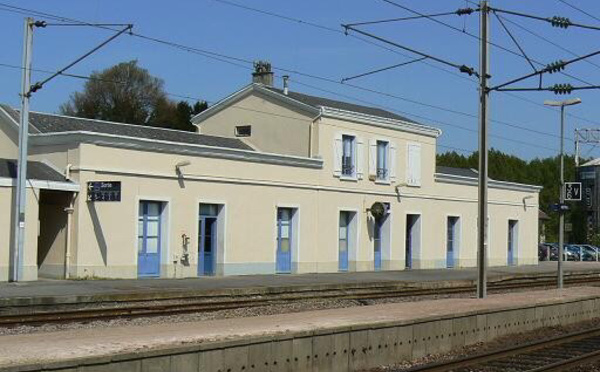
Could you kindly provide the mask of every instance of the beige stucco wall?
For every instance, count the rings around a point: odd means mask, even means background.
[[[14,130],[7,128],[7,124],[0,117],[0,158],[12,159],[16,159],[18,155],[18,149],[17,145],[18,141],[18,134]]]
[[[36,261],[37,253],[38,221],[38,206],[39,190],[28,188],[27,193],[26,225],[25,230],[25,242],[23,260],[23,280],[37,280],[37,265]],[[0,186],[0,219],[0,281],[5,281],[9,279],[10,266],[9,264],[11,257],[10,251],[12,234],[10,229],[12,218],[11,212],[13,199],[12,194],[13,187]]]
[[[376,201],[390,202],[391,206],[389,244],[383,248],[383,269],[404,269],[406,214],[421,214],[421,249],[413,254],[413,268],[428,268],[445,267],[445,228],[448,215],[459,216],[461,220],[461,236],[457,256],[457,266],[475,266],[477,187],[433,182],[433,153],[425,150],[434,140],[423,145],[424,169],[422,187],[400,187],[400,198],[392,185],[377,185],[366,179],[356,182],[342,181],[332,175],[326,167],[322,170],[210,158],[177,156],[83,144],[80,151],[81,163],[72,170],[83,186],[89,181],[122,181],[122,202],[85,202],[85,192],[77,200],[75,216],[76,230],[73,274],[85,277],[137,277],[136,229],[139,200],[155,200],[165,202],[166,237],[163,246],[161,276],[196,276],[198,241],[197,215],[199,202],[223,204],[224,251],[218,261],[218,272],[226,274],[271,273],[275,270],[276,207],[283,206],[298,208],[298,248],[293,254],[295,272],[335,272],[338,268],[338,219],[340,210],[357,212],[356,248],[350,259],[350,268],[357,270],[373,270],[372,226],[366,209]],[[537,262],[537,235],[525,233],[537,230],[537,194],[493,189],[490,193],[491,238],[490,265],[506,265],[508,219],[519,219],[519,264],[533,264]],[[189,266],[181,262],[184,234],[190,238],[189,252],[191,256]],[[173,165],[183,159],[192,163],[185,167],[183,179],[178,179]],[[398,136],[394,139],[402,149],[403,141],[413,141],[419,138]],[[525,211],[522,200],[530,194],[535,198],[527,200],[529,206]],[[324,138],[332,132],[322,128],[321,133]]]
[[[199,126],[200,133],[228,137],[235,137],[235,127],[242,125],[251,125],[253,134],[249,137],[241,137],[247,142],[261,151],[275,153],[300,156],[309,156],[309,130],[314,114],[288,106],[284,106],[265,95],[257,93],[247,96],[236,102],[225,110],[218,112],[202,122]]]
[[[71,164],[71,178],[82,186],[82,192],[75,200],[72,236],[71,275],[75,277],[137,278],[137,218],[140,199],[164,202],[161,277],[196,277],[198,257],[198,207],[201,202],[222,205],[219,223],[220,233],[217,264],[218,275],[275,273],[277,207],[296,208],[294,225],[297,241],[292,256],[293,272],[338,272],[338,227],[340,210],[356,213],[349,259],[349,270],[373,270],[373,223],[367,209],[375,202],[390,202],[391,212],[385,223],[382,253],[382,269],[400,270],[405,268],[406,219],[409,214],[420,215],[420,245],[413,253],[412,268],[440,268],[446,266],[446,225],[448,216],[460,216],[460,236],[456,256],[456,266],[476,266],[477,186],[435,181],[436,138],[427,136],[322,116],[314,122],[307,114],[277,105],[265,97],[250,96],[235,104],[251,110],[230,108],[220,112],[202,123],[202,133],[232,136],[234,126],[245,120],[252,121],[254,145],[263,151],[306,156],[311,142],[312,154],[323,159],[323,169],[226,159],[213,156],[179,155],[90,144],[32,146],[31,160],[47,160],[60,170]],[[503,265],[507,263],[508,220],[519,220],[517,265],[537,263],[538,195],[536,191],[503,190],[492,187],[489,192],[490,232],[489,265]],[[334,137],[340,134],[353,134],[364,143],[361,160],[365,177],[355,180],[343,180],[333,175]],[[389,184],[376,183],[368,177],[369,140],[387,139],[397,147],[397,181]],[[121,181],[123,199],[119,202],[86,202],[86,184],[90,181]],[[26,258],[29,271],[35,272],[38,210],[33,193],[29,203],[27,251]],[[407,147],[411,142],[421,144],[421,186],[406,186]],[[8,229],[0,229],[0,281],[5,275],[3,269],[8,261]],[[0,187],[0,207],[10,211],[10,189]],[[62,249],[55,249],[48,263],[60,268]],[[184,237],[189,237],[189,262],[184,260]],[[190,161],[182,168],[183,178],[175,173],[175,163]],[[0,216],[0,223],[10,215],[6,213]],[[64,247],[64,237],[56,245]],[[280,117],[255,111],[275,113]]]

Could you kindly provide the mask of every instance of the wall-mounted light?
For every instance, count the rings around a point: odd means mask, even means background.
[[[531,199],[535,196],[532,195],[528,195],[528,196],[523,197],[523,204],[525,211],[527,208],[526,200]]]
[[[183,160],[185,161],[181,161],[175,164],[175,170],[178,175],[182,175],[181,169],[182,167],[190,165],[192,163],[188,160]]]

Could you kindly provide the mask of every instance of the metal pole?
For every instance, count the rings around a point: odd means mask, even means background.
[[[578,139],[579,134],[577,128],[575,131],[575,167],[579,167],[579,137]]]
[[[486,281],[486,268],[487,262],[486,253],[488,242],[487,243],[488,207],[487,203],[488,175],[488,105],[489,93],[487,84],[489,63],[488,54],[488,34],[489,30],[488,19],[489,11],[488,6],[488,1],[480,1],[480,80],[479,95],[480,99],[479,116],[479,172],[478,205],[478,223],[477,256],[478,273],[477,298],[485,298],[487,294]]]
[[[559,206],[560,204],[559,213],[559,241],[558,274],[558,288],[563,289],[563,270],[564,248],[564,213],[563,206],[565,202],[564,183],[564,127],[565,109],[564,105],[561,105],[561,123],[560,156],[560,189]]]
[[[24,28],[23,65],[21,97],[20,126],[19,124],[19,151],[17,165],[17,182],[14,191],[15,192],[13,213],[13,237],[12,250],[13,254],[11,278],[12,281],[20,281],[23,277],[23,258],[25,234],[26,187],[27,158],[28,150],[29,96],[30,85],[31,59],[33,35],[33,24],[34,22],[32,18],[26,18]]]

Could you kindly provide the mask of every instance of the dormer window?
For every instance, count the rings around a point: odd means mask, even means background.
[[[235,129],[235,136],[238,137],[250,137],[251,135],[251,125],[244,125],[240,126],[236,126]]]

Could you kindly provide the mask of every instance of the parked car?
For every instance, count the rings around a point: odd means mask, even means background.
[[[551,260],[551,251],[554,246],[550,243],[540,243],[538,246],[538,257],[539,261],[547,261]]]
[[[567,261],[580,261],[581,259],[581,250],[579,246],[571,244],[564,246],[564,256],[565,254],[564,260]]]
[[[599,259],[599,248],[596,247],[588,244],[583,244],[578,246],[582,247],[581,248],[582,253],[581,257],[582,261],[598,261]]]

